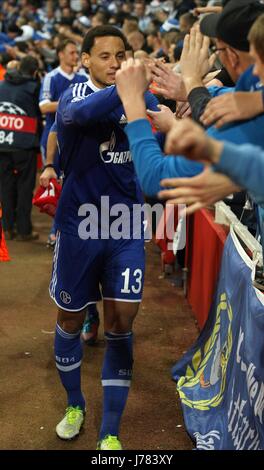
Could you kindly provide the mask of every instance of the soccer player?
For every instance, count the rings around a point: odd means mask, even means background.
[[[87,82],[73,85],[61,97],[57,112],[57,130],[60,159],[65,178],[56,216],[56,224],[58,229],[50,291],[51,296],[59,307],[55,338],[55,351],[56,365],[68,398],[68,406],[64,417],[55,429],[61,439],[70,439],[78,435],[84,421],[85,409],[85,400],[81,390],[81,370],[82,350],[80,340],[80,332],[84,319],[87,306],[95,303],[103,298],[106,347],[102,373],[103,397],[103,414],[97,449],[103,450],[122,450],[118,430],[127,399],[132,376],[133,356],[133,322],[137,313],[142,294],[145,265],[143,223],[133,225],[134,204],[140,208],[144,201],[134,169],[126,135],[124,131],[126,120],[123,108],[115,87],[115,76],[126,56],[126,41],[123,35],[117,28],[110,26],[100,26],[90,30],[84,39],[82,49],[82,65],[89,70],[90,77]],[[147,107],[157,110],[157,99],[147,91],[145,98]],[[124,237],[119,231],[120,225],[127,230]],[[122,208],[128,216],[118,217]]]
[[[71,39],[66,39],[60,43],[57,49],[57,52],[59,60],[59,66],[50,72],[44,77],[40,91],[39,106],[42,114],[46,116],[46,123],[41,138],[41,150],[43,162],[46,163],[47,144],[48,136],[51,128],[55,120],[55,114],[57,110],[59,98],[62,94],[71,84],[85,82],[88,76],[84,73],[75,73],[74,70],[77,65],[79,56],[76,44]],[[53,229],[48,240],[48,246],[54,247],[56,237]],[[59,173],[57,158],[56,157],[54,162],[57,173]]]

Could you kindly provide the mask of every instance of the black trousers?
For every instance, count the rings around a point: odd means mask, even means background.
[[[22,150],[15,152],[0,152],[0,181],[1,193],[0,195],[2,206],[3,215],[2,220],[4,231],[12,231],[16,230],[19,235],[27,235],[32,232],[31,213],[33,192],[35,185],[37,165],[37,151],[35,150]]]

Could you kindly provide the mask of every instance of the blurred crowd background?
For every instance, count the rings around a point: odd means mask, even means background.
[[[36,0],[0,1],[1,12],[0,17],[0,62],[1,66],[0,75],[2,79],[6,65],[9,61],[19,59],[29,54],[38,59],[40,71],[42,75],[51,70],[59,64],[56,50],[60,42],[66,38],[73,39],[80,46],[85,33],[92,27],[107,24],[111,24],[121,28],[126,37],[131,48],[135,52],[141,51],[142,56],[147,55],[154,57],[165,57],[167,61],[174,62],[179,59],[183,38],[198,18],[195,11],[196,7],[222,3],[218,1],[189,0],[147,1],[71,0],[46,1]]]

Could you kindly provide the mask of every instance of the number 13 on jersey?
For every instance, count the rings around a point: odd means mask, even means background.
[[[121,293],[129,294],[131,291],[135,294],[137,294],[141,291],[142,285],[142,278],[143,274],[141,269],[135,269],[134,271],[129,268],[127,268],[123,273],[122,271],[122,275],[124,278],[124,284],[122,290],[121,288]]]

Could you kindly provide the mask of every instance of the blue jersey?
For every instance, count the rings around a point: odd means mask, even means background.
[[[63,93],[71,84],[84,82],[87,81],[87,75],[79,73],[75,73],[69,74],[65,73],[60,67],[58,67],[47,74],[44,78],[42,82],[40,93],[39,101],[39,105],[41,105],[50,102],[54,102],[58,101]],[[54,123],[55,117],[55,113],[46,113],[46,123],[41,139],[41,146],[43,149],[43,153],[45,153],[48,136],[50,129]]]
[[[78,214],[80,207],[86,204],[92,204],[98,208],[99,214],[99,227],[101,210],[109,211],[114,204],[124,204],[131,209],[134,204],[143,204],[143,196],[136,176],[127,138],[124,130],[127,120],[115,86],[99,89],[89,79],[87,83],[72,85],[62,96],[57,111],[57,126],[60,161],[65,177],[61,196],[56,214],[56,224],[59,230],[78,236],[78,227],[84,216]],[[156,98],[148,91],[145,96],[147,108],[158,111]],[[101,196],[108,196],[109,207],[101,207]]]

